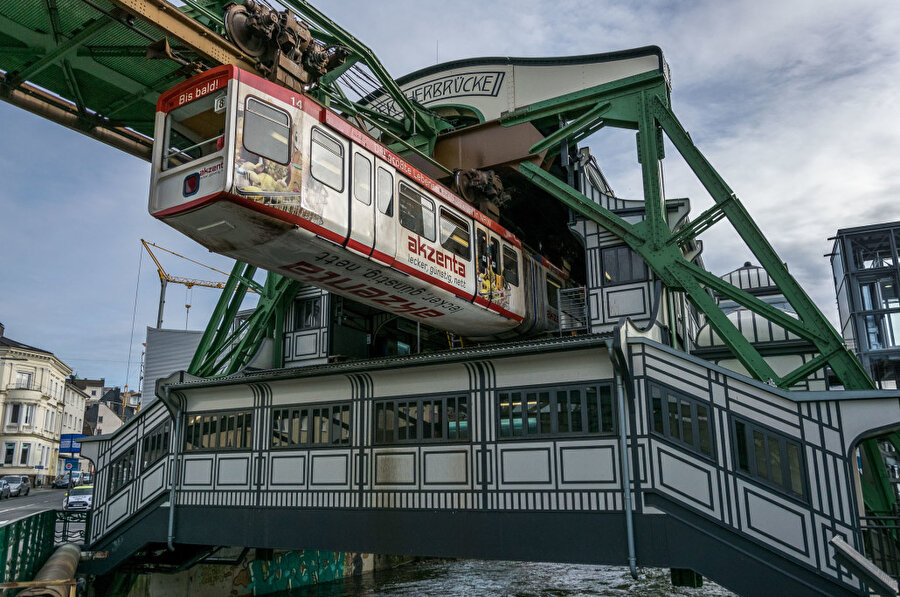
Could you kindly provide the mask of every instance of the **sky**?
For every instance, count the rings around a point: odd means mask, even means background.
[[[451,4],[431,0],[379,2],[352,1],[312,4],[369,46],[394,77],[440,62],[480,56],[561,56],[598,53],[652,45],[661,47],[672,73],[672,108],[701,151],[730,186],[797,279],[833,324],[837,319],[833,282],[827,255],[837,229],[900,219],[900,11],[894,2],[862,0],[641,2],[504,0],[489,3],[459,0]],[[141,353],[147,326],[155,326],[159,296],[159,276],[139,243],[142,238],[228,272],[232,264],[148,216],[149,164],[0,101],[0,239],[0,319],[9,338],[53,352],[82,377],[106,379],[107,384],[139,389]],[[632,132],[603,131],[586,141],[619,197],[640,198],[642,191]],[[218,296],[215,290],[169,285],[164,328],[203,328]],[[702,235],[706,268],[720,276],[754,259],[725,221]],[[670,144],[664,166],[667,198],[690,197],[694,216],[713,204]],[[220,280],[218,275],[157,251],[170,275]]]

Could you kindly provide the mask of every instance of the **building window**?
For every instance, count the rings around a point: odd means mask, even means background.
[[[471,255],[470,244],[470,237],[469,228],[467,222],[442,208],[440,210],[440,243],[443,248],[468,261]]]
[[[33,424],[35,409],[35,405],[28,404],[30,405],[25,405],[23,412],[24,413],[23,424],[27,425],[31,425]]]
[[[188,416],[184,439],[184,451],[205,450],[246,450],[252,446],[252,413],[248,411],[192,414]]]
[[[143,436],[141,449],[141,472],[143,472],[168,454],[170,445],[169,424],[167,421],[158,425],[152,430]]]
[[[314,128],[311,133],[310,171],[313,177],[328,186],[339,192],[343,190],[343,146],[327,134],[318,129]]]
[[[272,411],[271,447],[291,447],[317,445],[349,445],[351,441],[350,412],[350,403],[330,405],[314,405],[301,407],[277,408]]]
[[[885,268],[893,266],[893,250],[891,244],[891,235],[889,231],[865,233],[861,235],[849,237],[852,257],[852,263],[856,270]]]
[[[776,488],[787,494],[806,501],[807,495],[805,479],[806,473],[802,448],[799,442],[791,439],[784,435],[739,418],[733,418],[733,426],[736,468],[763,483]]]
[[[321,327],[320,307],[321,301],[320,296],[312,298],[308,298],[295,301],[294,306],[294,330],[300,330],[312,329]]]
[[[107,497],[110,497],[127,485],[134,478],[135,448],[131,447],[126,451],[113,459],[108,468],[109,473]]]
[[[248,97],[244,114],[243,143],[244,147],[251,152],[264,158],[283,164],[288,164],[289,160],[290,119],[287,113],[252,97]]]
[[[9,414],[7,424],[18,425],[20,420],[21,405],[17,403],[11,403],[9,410]]]
[[[375,416],[374,427],[376,444],[387,444],[432,441],[469,440],[468,396],[447,396],[445,397],[407,398],[396,400],[383,400],[375,403]]]
[[[17,371],[16,374],[16,378],[15,387],[18,389],[32,389],[32,385],[33,375],[31,372]]]
[[[655,433],[686,446],[695,452],[709,457],[713,456],[712,426],[710,416],[710,408],[708,404],[656,383],[648,383],[652,428]]]
[[[601,434],[614,434],[617,427],[614,416],[612,384],[598,384],[586,386],[573,386],[500,391],[497,395],[499,418],[499,438],[531,437],[548,435]]]
[[[606,286],[645,281],[649,278],[647,266],[639,255],[626,246],[619,246],[601,249],[601,263],[603,271],[602,285]]]
[[[29,466],[29,461],[31,445],[30,443],[23,443],[21,449],[19,463],[22,466]]]
[[[434,203],[428,198],[401,182],[399,200],[399,218],[401,226],[431,241],[435,241],[435,212]]]
[[[6,442],[4,445],[4,456],[3,465],[13,465],[14,461],[15,447],[16,446],[15,442]]]
[[[356,200],[366,205],[371,205],[371,172],[372,168],[371,161],[361,154],[358,153],[353,156],[353,194]]]

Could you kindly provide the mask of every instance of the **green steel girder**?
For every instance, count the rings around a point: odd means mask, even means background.
[[[550,148],[565,140],[572,141],[585,131],[595,129],[602,119],[602,125],[638,129],[638,160],[641,166],[645,206],[645,221],[632,225],[532,164],[524,163],[518,168],[526,177],[571,208],[619,237],[638,253],[669,288],[682,291],[707,318],[713,329],[747,370],[757,379],[788,388],[820,368],[829,364],[847,389],[870,389],[873,384],[854,355],[847,350],[837,333],[787,270],[734,194],[695,146],[668,106],[668,90],[661,74],[648,72],[529,106],[505,116],[501,122],[505,125],[541,121],[548,123],[560,118],[570,122],[538,145]],[[679,246],[726,217],[797,312],[797,318],[773,307],[685,259]],[[820,355],[780,379],[765,360],[721,310],[709,293],[710,288],[813,344]],[[663,157],[663,132],[667,135],[717,204],[702,214],[697,221],[674,233],[669,229],[665,211],[660,162]]]
[[[77,34],[70,39],[57,44],[55,48],[47,53],[41,58],[11,76],[7,76],[6,82],[8,86],[15,87],[22,82],[29,80],[45,69],[59,61],[116,23],[104,17],[100,17],[87,25]]]
[[[280,367],[283,363],[281,336],[284,331],[284,310],[300,286],[299,282],[271,273],[267,275],[265,284],[261,286],[252,280],[256,267],[236,262],[221,295],[188,369],[189,373],[203,377],[219,377],[236,373],[249,363],[267,337],[273,339],[274,346],[272,367]],[[259,294],[259,301],[252,314],[233,329],[235,318],[246,294],[250,287]]]
[[[366,65],[372,72],[381,84],[384,92],[397,104],[405,116],[402,122],[405,134],[410,136],[421,135],[429,139],[427,154],[431,154],[439,132],[451,126],[436,117],[428,110],[406,96],[375,55],[368,47],[311,5],[304,0],[282,0],[282,4],[290,10],[307,21],[312,27],[321,31],[322,37],[328,37],[350,51],[352,57]]]

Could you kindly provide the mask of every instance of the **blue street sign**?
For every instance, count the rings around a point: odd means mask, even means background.
[[[81,447],[80,439],[87,435],[81,434],[62,434],[60,437],[60,446],[59,451],[62,453],[80,453]]]
[[[78,470],[78,458],[65,458],[64,471],[69,471]]]

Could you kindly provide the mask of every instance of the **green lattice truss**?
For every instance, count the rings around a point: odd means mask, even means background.
[[[874,389],[873,383],[854,354],[847,349],[839,335],[791,275],[735,195],[693,143],[669,107],[669,92],[662,74],[649,72],[525,107],[503,117],[502,124],[509,126],[529,121],[544,127],[560,121],[569,123],[531,148],[531,153],[578,141],[606,126],[636,130],[646,206],[645,220],[637,224],[629,223],[529,162],[518,168],[527,178],[580,214],[621,238],[641,257],[669,289],[684,292],[750,374],[757,379],[787,389],[828,365],[847,390]],[[773,307],[685,259],[681,246],[726,217],[795,310],[797,319]],[[763,357],[719,308],[709,291],[711,289],[813,344],[818,356],[785,375],[778,376]],[[660,161],[664,158],[663,137],[665,133],[714,200],[715,205],[677,233],[670,230],[665,217]],[[865,467],[862,483],[865,506],[871,512],[893,512],[896,500],[875,440],[866,440],[861,446]],[[900,433],[888,436],[890,441],[900,448]]]
[[[530,149],[535,152],[558,145],[561,140],[576,141],[606,126],[637,130],[639,160],[642,170],[646,214],[644,222],[632,225],[546,172],[527,162],[520,166],[520,171],[534,183],[580,214],[621,238],[640,255],[669,289],[684,292],[751,375],[762,381],[788,388],[829,364],[846,389],[872,389],[874,385],[856,358],[845,346],[842,339],[791,275],[735,195],[698,150],[669,107],[668,89],[661,73],[646,73],[530,106],[509,114],[501,120],[504,125],[562,117],[568,124]],[[797,312],[795,318],[727,282],[685,259],[681,246],[726,217]],[[816,357],[788,374],[779,376],[716,304],[708,289],[717,292],[813,344],[818,352]],[[713,198],[715,205],[685,227],[673,233],[668,227],[662,190],[660,161],[663,157],[664,132]]]

